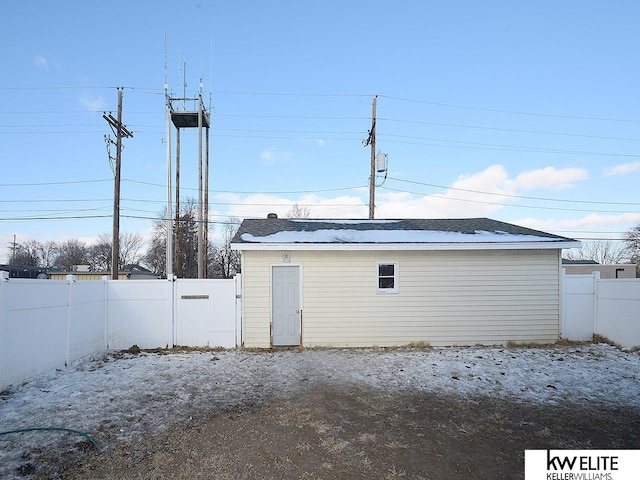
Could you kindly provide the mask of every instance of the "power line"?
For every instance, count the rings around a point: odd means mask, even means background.
[[[295,92],[297,93],[277,92],[244,92],[222,91],[213,91],[214,95],[222,94],[233,95],[256,96],[281,96],[304,97],[329,97],[342,98],[346,97],[357,98],[370,98],[376,94],[341,94],[319,93],[303,93]]]
[[[107,218],[111,218],[113,215],[82,215],[78,216],[58,216],[54,217],[40,216],[18,217],[0,217],[0,221],[32,221],[55,220],[69,220],[90,219]]]
[[[0,203],[45,203],[58,202],[63,203],[84,202],[82,203],[91,202],[102,202],[106,201],[111,202],[114,200],[112,198],[98,199],[92,199],[34,199],[12,200],[1,200],[0,198]]]
[[[393,96],[379,95],[379,97],[409,102],[440,106],[451,108],[471,110],[516,115],[542,117],[570,119],[617,122],[640,123],[640,120],[636,119],[625,119],[601,117],[586,116],[562,114],[553,114],[511,110],[495,109],[462,105],[406,98]]]
[[[622,202],[587,200],[578,200],[510,194],[484,191],[447,186],[412,180],[408,180],[389,176],[388,180],[434,188],[507,198],[553,202],[571,203],[589,205],[639,206],[640,202]],[[318,189],[281,191],[252,191],[230,190],[210,190],[211,193],[217,193],[251,195],[261,194],[266,195],[283,195],[323,193],[365,189],[365,185],[352,186]],[[111,182],[113,179],[91,179],[89,180],[82,180],[47,182],[15,183],[0,184],[1,187],[43,186]],[[108,198],[89,198],[85,199],[30,199],[18,200],[0,199],[0,203],[22,203],[79,202],[104,202],[113,200]],[[130,179],[122,179],[126,182],[163,188],[167,186],[163,184]],[[122,198],[123,201],[153,203],[163,203],[163,201],[150,199]],[[209,202],[213,205],[228,205],[232,206],[241,205],[263,205],[259,203]],[[401,191],[418,195],[429,195],[422,192],[413,192],[397,189],[392,190]],[[183,187],[183,189],[196,191],[196,188]],[[308,204],[316,206],[324,204]]]
[[[134,87],[126,87],[104,86],[90,86],[82,85],[80,86],[60,86],[56,87],[52,86],[42,87],[23,87],[25,86],[17,87],[0,87],[0,91],[5,90],[23,90],[27,91],[36,90],[70,90],[103,89],[114,89],[118,88],[135,89]]]
[[[263,194],[267,195],[274,194],[301,194],[318,193],[350,190],[366,188],[366,186],[362,185],[358,186],[340,187],[325,189],[289,191],[243,191],[221,190],[210,190],[211,193],[245,194],[251,195],[252,194]],[[166,185],[130,179],[123,179],[123,181],[133,183],[166,188]],[[197,190],[196,188],[182,187],[180,189],[193,190]]]
[[[261,129],[237,129],[217,128],[216,131],[230,132],[271,133],[283,133],[306,134],[354,134],[358,135],[363,132],[357,131],[320,131],[298,130],[283,130]]]
[[[612,122],[640,123],[640,119],[628,119],[609,117],[601,117],[586,115],[563,114],[502,109],[474,106],[420,99],[409,98],[391,95],[377,94],[377,96],[385,99],[451,108],[513,115],[584,120]],[[375,94],[335,93],[293,92],[246,92],[224,91],[212,91],[213,95],[269,96],[292,97],[331,98],[372,98]],[[61,86],[55,87],[51,86],[41,87],[0,87],[0,91],[10,91],[59,90],[115,89],[122,88],[163,93],[155,88],[143,87],[90,86],[84,85],[77,86]]]
[[[554,207],[540,206],[522,205],[502,203],[477,200],[465,199],[457,198],[453,197],[437,196],[438,199],[464,202],[482,204],[504,206],[519,208],[524,208],[545,210],[562,211],[584,212],[595,213],[638,213],[631,211],[609,210],[578,209],[570,208]],[[408,190],[397,189],[389,187],[379,187],[387,190],[397,192],[415,194],[413,195],[428,196],[423,193],[407,191]]]
[[[61,214],[66,213],[82,212],[93,211],[98,211],[106,209],[110,207],[108,205],[104,207],[77,209],[70,210],[68,209],[20,209],[19,212],[48,212]],[[16,213],[15,209],[8,210],[0,209],[0,212],[9,212]]]
[[[617,157],[640,158],[640,154],[626,154],[603,152],[593,152],[577,150],[551,149],[514,145],[459,141],[425,137],[417,137],[382,133],[381,135],[385,137],[402,138],[418,140],[425,140],[443,142],[457,145],[435,144],[429,144],[414,142],[406,142],[390,141],[393,143],[400,143],[424,145],[431,146],[453,148],[462,148],[484,150],[511,151],[572,155],[610,156]]]
[[[68,181],[58,181],[42,182],[20,183],[10,183],[0,184],[0,187],[13,187],[36,186],[44,186],[59,185],[82,184],[93,183],[110,182],[114,179],[109,178],[107,179],[78,180]]]
[[[566,199],[550,198],[499,193],[489,192],[438,185],[415,181],[408,180],[392,177],[388,177],[388,180],[392,180],[407,183],[431,187],[443,189],[488,195],[519,199],[535,200],[555,202],[560,202],[586,204],[618,205],[636,206],[640,205],[640,202],[619,202],[597,201],[574,200]]]
[[[394,100],[460,109],[472,110],[515,115],[545,117],[555,118],[618,122],[640,123],[639,119],[626,119],[606,117],[587,116],[567,114],[557,114],[534,112],[515,110],[497,109],[456,104],[409,98],[388,95],[378,94],[378,97]],[[343,97],[370,98],[377,95],[375,94],[333,94],[309,93],[263,92],[244,92],[218,91],[213,94],[243,95],[268,96],[321,97]]]
[[[382,121],[414,124],[449,127],[486,130],[493,131],[502,131],[518,133],[528,133],[548,135],[584,138],[611,140],[623,141],[640,142],[640,138],[618,137],[604,136],[596,135],[546,131],[497,127],[491,127],[465,124],[445,123],[407,120],[384,118],[378,118]]]

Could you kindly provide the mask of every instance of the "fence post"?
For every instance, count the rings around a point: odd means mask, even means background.
[[[171,346],[172,348],[176,346],[177,340],[177,335],[178,327],[177,323],[180,321],[177,315],[177,300],[178,278],[175,274],[168,275],[167,280],[171,282],[170,295],[171,317],[171,332],[172,337]]]
[[[592,271],[593,279],[593,333],[595,334],[599,334],[600,325],[599,324],[598,311],[599,297],[599,293],[600,271]]]
[[[109,348],[109,280],[110,276],[103,275],[101,278],[104,283],[104,342],[104,346],[107,351]]]
[[[75,282],[75,275],[66,275],[68,293],[67,294],[67,307],[66,330],[66,346],[65,367],[70,367],[71,363],[70,349],[71,337],[71,328],[72,306],[72,294],[73,286]]]
[[[4,360],[3,356],[6,352],[6,348],[2,348],[3,344],[3,336],[4,322],[6,322],[7,310],[6,301],[7,295],[4,294],[9,280],[9,272],[5,271],[0,271],[0,391],[4,390],[5,386]]]
[[[235,325],[236,333],[236,347],[241,347],[243,339],[242,338],[242,329],[243,325],[242,318],[242,312],[243,310],[242,305],[243,301],[242,292],[242,275],[237,273],[234,277],[235,283],[235,304],[236,308],[235,313],[236,321]]]
[[[566,269],[561,267],[560,270],[560,290],[559,294],[560,306],[559,312],[560,316],[559,327],[559,338],[561,339],[565,338],[566,326],[566,297],[565,299],[566,291]]]

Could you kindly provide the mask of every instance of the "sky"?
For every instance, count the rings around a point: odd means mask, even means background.
[[[160,218],[167,202],[167,137],[164,84],[173,98],[194,98],[201,92],[211,118],[209,208],[213,239],[230,217],[261,218],[272,212],[285,216],[295,203],[308,210],[311,218],[368,218],[371,147],[364,144],[372,124],[372,106],[376,99],[376,150],[388,154],[388,171],[376,176],[376,219],[487,217],[576,239],[617,239],[640,222],[640,100],[637,95],[639,76],[640,4],[633,1],[419,1],[259,1],[111,2],[107,5],[72,0],[57,2],[34,0],[7,4],[0,39],[3,44],[0,117],[0,263],[9,259],[11,242],[79,239],[90,244],[101,234],[112,235],[114,179],[104,135],[115,137],[102,114],[117,111],[118,86],[123,88],[123,122],[134,137],[123,139],[120,232],[149,236],[155,219]],[[198,197],[198,129],[181,130],[181,198]],[[193,109],[193,103],[174,101],[174,109]],[[175,162],[175,130],[171,128],[172,158]]]

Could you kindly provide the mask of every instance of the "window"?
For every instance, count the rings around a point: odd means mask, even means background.
[[[377,263],[378,273],[378,284],[377,291],[380,293],[398,293],[398,267],[397,263]]]

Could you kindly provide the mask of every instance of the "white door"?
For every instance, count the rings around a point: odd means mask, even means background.
[[[272,344],[275,346],[295,346],[300,345],[301,322],[300,309],[300,278],[298,266],[273,266],[272,271]]]

